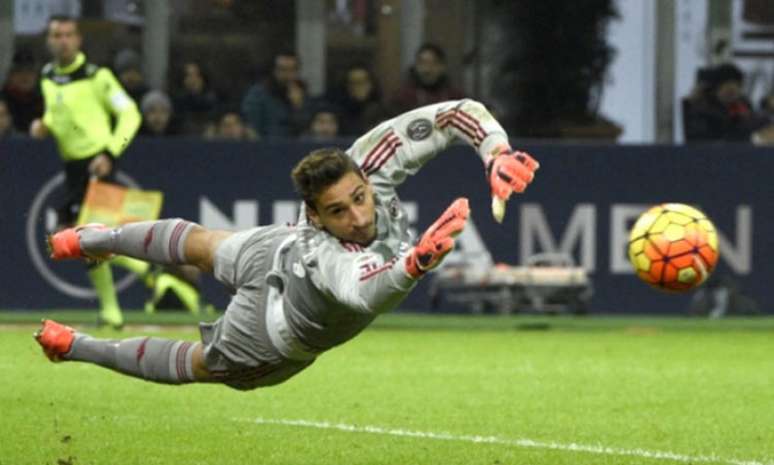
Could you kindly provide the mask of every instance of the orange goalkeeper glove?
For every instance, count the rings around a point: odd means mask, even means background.
[[[493,213],[497,221],[501,222],[504,215],[504,204],[513,192],[520,193],[524,191],[528,184],[532,182],[535,172],[540,166],[538,162],[525,152],[513,151],[505,143],[495,147],[491,153],[491,157],[486,166],[486,174],[490,185],[493,202]]]
[[[411,250],[406,258],[405,266],[407,273],[415,279],[420,277],[427,271],[438,266],[442,260],[454,247],[454,237],[462,232],[470,211],[467,198],[457,198],[447,209],[430,227],[423,235],[417,245]]]

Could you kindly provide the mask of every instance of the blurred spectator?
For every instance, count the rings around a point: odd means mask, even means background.
[[[349,68],[346,73],[343,84],[339,90],[331,97],[331,101],[335,103],[339,109],[340,134],[346,136],[357,136],[363,134],[387,117],[387,112],[382,100],[381,92],[372,73],[366,66],[356,65]]]
[[[218,103],[218,99],[215,93],[211,88],[209,78],[199,63],[194,61],[188,61],[183,63],[180,74],[174,87],[177,93],[174,98],[174,106],[177,117],[181,125],[181,132],[188,134],[202,134]]]
[[[260,137],[288,137],[297,136],[305,128],[308,117],[308,99],[305,84],[299,79],[299,72],[300,64],[297,56],[291,52],[280,52],[274,58],[272,71],[268,78],[262,83],[257,83],[249,88],[242,102],[242,112],[246,117],[247,121]]]
[[[774,122],[774,94],[770,94],[761,98],[760,105],[760,111],[762,115],[768,118],[769,122]]]
[[[303,137],[308,140],[318,142],[327,141],[339,137],[339,119],[336,110],[333,106],[322,103],[316,106],[312,114],[309,126]]]
[[[407,78],[399,90],[394,102],[397,112],[404,112],[422,106],[443,101],[460,99],[464,97],[463,92],[451,86],[447,72],[446,55],[442,48],[434,44],[426,43],[420,47],[416,54],[414,65],[410,68]]]
[[[149,89],[145,83],[141,67],[141,56],[136,51],[127,48],[118,52],[114,59],[114,70],[119,81],[127,92],[136,102],[140,102]]]
[[[238,141],[253,141],[259,139],[254,131],[246,125],[241,116],[236,110],[229,109],[222,112],[217,121],[208,128],[204,134],[207,139],[216,139]]]
[[[7,103],[2,95],[0,95],[0,140],[8,139],[17,136],[18,134],[13,124],[13,118]]]
[[[158,137],[163,136],[168,136],[177,134],[173,122],[173,107],[170,99],[164,92],[156,90],[151,90],[143,97],[140,105],[143,118],[143,122],[139,132],[141,135]]]
[[[685,137],[688,142],[715,140],[728,141],[752,141],[756,143],[774,143],[774,128],[765,115],[755,113],[749,100],[742,92],[743,74],[734,64],[723,64],[714,68],[699,70],[696,86],[692,94],[683,100],[684,123]]]
[[[35,59],[29,51],[19,50],[14,54],[11,67],[5,84],[1,92],[4,96],[7,108],[11,115],[16,132],[26,133],[33,120],[42,116],[44,108],[44,101],[38,84],[38,73]]]

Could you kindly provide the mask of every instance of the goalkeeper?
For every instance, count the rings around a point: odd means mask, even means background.
[[[162,264],[191,264],[209,272],[235,292],[225,313],[213,324],[200,324],[201,343],[146,337],[117,340],[97,339],[47,319],[35,337],[51,361],[67,360],[91,362],[131,376],[162,383],[219,382],[242,391],[281,383],[310,365],[322,353],[354,337],[379,315],[396,307],[427,271],[437,266],[454,245],[454,237],[462,231],[469,213],[468,200],[462,197],[453,202],[412,247],[406,212],[402,209],[395,188],[456,139],[462,139],[475,148],[484,163],[492,195],[504,202],[512,192],[522,192],[533,178],[538,165],[527,153],[511,151],[503,128],[480,103],[470,100],[446,102],[417,109],[381,124],[356,141],[346,153],[334,148],[315,150],[296,164],[291,177],[304,202],[298,226],[262,226],[237,233],[209,230],[180,219],[134,223],[115,229],[93,225],[62,231],[49,238],[53,259],[80,258],[100,260],[117,253]]]

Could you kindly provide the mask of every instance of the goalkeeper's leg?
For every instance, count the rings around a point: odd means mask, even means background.
[[[216,247],[225,239],[230,236],[232,232],[210,230],[181,219],[169,219],[165,220],[130,223],[118,228],[111,229],[100,225],[89,225],[63,230],[49,237],[52,259],[81,258],[105,258],[113,254],[124,255],[164,265],[191,264],[204,271],[212,271]]]
[[[67,360],[89,362],[134,377],[166,384],[179,384],[212,381],[213,378],[205,366],[202,343],[147,337],[139,337],[119,340],[97,339],[50,320],[44,320],[42,328],[34,335],[47,356],[53,361]]]

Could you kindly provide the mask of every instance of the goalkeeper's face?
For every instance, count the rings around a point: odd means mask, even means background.
[[[315,200],[315,209],[309,209],[309,216],[316,225],[323,228],[336,237],[341,240],[357,243],[366,246],[372,242],[376,236],[376,225],[374,195],[370,183],[355,172],[348,172],[335,183],[324,190]]]

